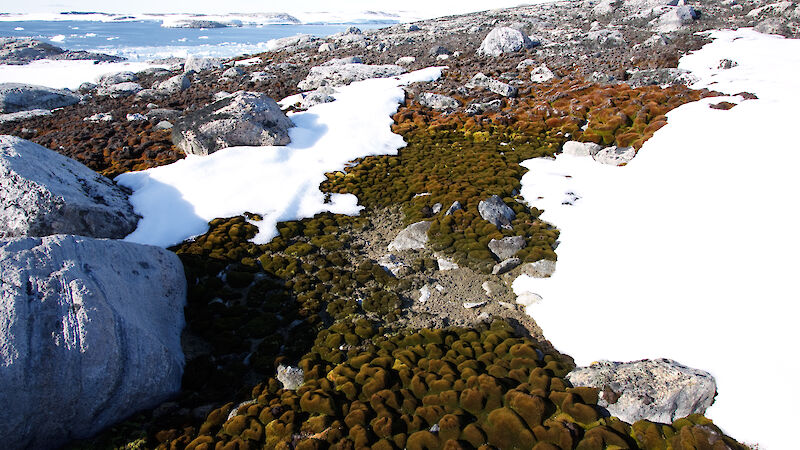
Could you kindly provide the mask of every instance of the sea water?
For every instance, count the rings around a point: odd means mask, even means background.
[[[163,27],[160,20],[140,20],[111,22],[76,20],[27,20],[23,21],[0,21],[0,37],[28,37],[44,41],[64,49],[97,52],[124,57],[131,61],[145,61],[173,56],[185,57],[191,54],[201,56],[228,57],[266,51],[268,41],[293,35],[306,34],[323,37],[345,31],[353,25],[363,30],[386,26],[390,24],[369,23],[303,24],[267,24],[263,25],[204,29]]]

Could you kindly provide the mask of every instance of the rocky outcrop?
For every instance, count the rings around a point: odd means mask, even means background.
[[[35,117],[48,116],[52,115],[52,111],[45,109],[35,109],[31,110],[23,111],[13,112],[15,113],[0,114],[0,124],[8,122],[12,122],[30,119]]]
[[[506,97],[515,97],[517,94],[517,88],[510,85],[489,77],[480,72],[476,74],[464,85],[468,88],[483,88],[503,96]]]
[[[673,68],[662,68],[660,69],[655,69],[639,70],[632,73],[626,82],[633,88],[650,85],[660,85],[691,84],[694,80],[689,72],[681,69]]]
[[[336,86],[347,85],[353,82],[365,80],[371,78],[385,78],[399,75],[407,71],[398,65],[372,65],[353,63],[326,65],[312,67],[309,73],[305,79],[298,83],[298,87],[303,90],[312,90],[324,85]]]
[[[5,64],[26,64],[33,61],[46,59],[55,60],[93,60],[101,62],[114,62],[126,60],[124,58],[105,54],[89,52],[80,50],[75,51],[71,50],[66,50],[45,42],[29,38],[0,38],[0,63]]]
[[[479,47],[478,54],[481,55],[496,57],[509,52],[516,52],[526,48],[532,48],[535,44],[527,36],[518,30],[508,27],[497,27],[490,31]]]
[[[516,217],[516,215],[512,209],[506,205],[500,197],[496,195],[494,195],[488,199],[480,201],[478,208],[480,216],[485,220],[493,224],[499,228],[511,228],[511,223]]]
[[[20,83],[0,83],[0,113],[11,113],[36,109],[45,109],[49,110],[75,104],[80,101],[80,97],[67,90],[62,90],[50,88],[43,86],[32,85]]]
[[[444,95],[432,93],[423,93],[418,96],[419,103],[427,107],[437,110],[452,110],[456,109],[461,105],[458,101],[451,97]]]
[[[105,238],[121,238],[132,232],[136,228],[138,220],[125,192],[106,178],[77,162],[34,143],[12,136],[0,136],[0,238],[23,236],[42,236],[54,234],[74,234]]]
[[[181,263],[175,254],[160,248],[110,240],[98,240],[85,237],[59,235],[40,238],[19,238],[0,241],[0,395],[0,433],[7,448],[54,448],[74,438],[85,438],[140,410],[154,407],[179,391],[184,362],[180,339],[184,324],[183,309],[186,299],[186,284]]]
[[[701,414],[713,403],[716,392],[715,379],[707,372],[687,367],[669,359],[657,359],[623,363],[619,362],[600,361],[589,366],[576,368],[566,376],[574,386],[587,386],[597,388],[600,392],[599,406],[606,408],[611,414],[629,423],[641,420],[648,420],[661,423],[671,423],[677,419],[696,413]]]
[[[389,251],[415,250],[424,248],[428,241],[428,237],[427,233],[431,226],[431,222],[422,221],[410,225],[400,232],[388,246]]]
[[[215,102],[185,117],[174,124],[172,135],[173,143],[187,154],[207,155],[223,148],[234,146],[256,146],[287,145],[290,141],[288,130],[293,125],[273,99],[262,93],[239,91],[230,96]]]

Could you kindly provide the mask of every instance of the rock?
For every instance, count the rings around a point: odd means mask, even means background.
[[[504,294],[506,292],[506,288],[502,284],[492,281],[485,281],[481,286],[487,296],[492,297]]]
[[[135,73],[128,71],[123,71],[121,72],[115,72],[103,74],[97,77],[96,84],[100,86],[109,86],[126,82],[133,82],[138,81],[138,77]]]
[[[488,246],[491,252],[501,261],[512,257],[520,250],[526,246],[525,238],[521,236],[513,236],[511,237],[505,237],[499,240],[493,239],[489,242]]]
[[[170,130],[173,128],[173,124],[171,122],[164,120],[162,120],[155,125],[154,128],[158,130]]]
[[[499,111],[502,106],[502,100],[496,99],[488,102],[473,102],[468,105],[465,109],[465,113],[469,116],[480,114],[487,112]]]
[[[12,64],[27,63],[34,60],[45,59],[58,55],[63,54],[65,50],[44,42],[28,38],[0,38],[0,62],[7,64]]]
[[[346,30],[345,34],[351,34],[360,35],[363,33],[362,32],[359,28],[352,26]]]
[[[546,65],[542,64],[531,71],[531,81],[533,82],[540,83],[549,81],[555,78],[554,74]]]
[[[300,368],[292,366],[287,366],[280,364],[277,369],[277,380],[282,383],[284,389],[291,390],[295,390],[303,384],[304,380],[304,371]]]
[[[389,251],[415,250],[424,248],[426,243],[428,242],[428,237],[427,233],[431,226],[431,222],[421,221],[410,225],[400,232],[388,246]]]
[[[604,164],[618,166],[624,165],[631,161],[636,155],[636,150],[632,147],[622,147],[612,146],[604,148],[593,155],[594,160]]]
[[[764,20],[758,23],[754,28],[757,31],[764,34],[771,34],[782,35],[787,34],[788,28],[785,20],[777,17],[773,17]]]
[[[335,44],[326,42],[326,43],[321,44],[317,51],[320,53],[331,52],[335,50]]]
[[[23,111],[13,112],[15,113],[0,114],[0,124],[4,123],[30,119],[32,118],[52,115],[52,111],[45,109],[32,109],[34,110]]]
[[[539,303],[543,298],[538,294],[533,292],[525,292],[517,296],[516,303],[525,307],[535,304]]]
[[[483,306],[488,302],[485,301],[478,301],[474,302],[463,302],[463,307],[469,309],[471,309]]]
[[[445,271],[458,269],[459,265],[451,260],[443,257],[437,257],[437,264],[440,271]]]
[[[401,278],[411,273],[411,268],[401,260],[395,254],[387,254],[378,259],[378,264],[395,277]]]
[[[432,57],[436,57],[442,55],[450,55],[452,52],[445,47],[440,45],[436,45],[432,47],[428,50],[428,55]]]
[[[517,70],[524,70],[535,65],[537,65],[536,64],[535,60],[528,58],[529,59],[525,59],[519,63],[516,67]]]
[[[494,195],[488,199],[480,201],[478,207],[479,212],[482,218],[500,228],[511,229],[511,223],[516,217],[516,215],[512,209],[506,205],[500,197],[496,195]]]
[[[707,372],[690,368],[668,359],[656,359],[624,363],[620,362],[599,361],[587,367],[578,367],[567,375],[567,379],[575,386],[588,386],[597,388],[600,392],[599,406],[606,408],[611,414],[630,424],[641,419],[661,423],[671,423],[675,420],[695,413],[703,414],[712,403],[716,394],[716,386],[714,378]]]
[[[322,66],[332,66],[346,64],[361,64],[364,62],[360,56],[348,56],[350,57],[335,58],[328,61],[322,64]]]
[[[256,72],[251,72],[250,77],[250,81],[253,82],[265,81],[278,78],[276,77],[278,76],[262,71],[254,71]]]
[[[437,202],[431,207],[431,211],[433,215],[437,214],[441,211],[443,206],[442,204]]]
[[[585,42],[601,49],[610,49],[622,47],[628,44],[622,35],[618,30],[604,29],[593,31],[586,33]]]
[[[154,108],[149,111],[145,114],[148,119],[163,120],[175,120],[179,119],[182,115],[181,111],[176,110],[172,109],[162,108]]]
[[[338,64],[336,65],[312,67],[309,73],[305,79],[298,83],[298,87],[303,90],[312,90],[317,88],[324,84],[334,86],[347,85],[353,82],[360,81],[371,78],[385,78],[399,75],[405,72],[405,69],[396,65],[377,65],[355,64]]]
[[[97,113],[83,119],[84,121],[97,122],[108,122],[113,121],[113,115],[110,113]]]
[[[10,113],[38,109],[45,109],[50,110],[75,104],[80,101],[81,97],[66,90],[60,90],[41,86],[18,83],[0,83],[0,113]]]
[[[135,98],[138,100],[147,101],[151,102],[154,101],[162,100],[170,94],[168,92],[162,91],[155,89],[142,89],[135,94]]]
[[[100,240],[79,236],[58,235],[39,238],[19,238],[0,241],[0,326],[0,403],[0,433],[4,438],[4,446],[11,448],[50,448],[60,446],[73,439],[86,438],[140,410],[154,408],[179,392],[184,363],[180,339],[184,323],[183,309],[186,302],[186,280],[180,260],[174,253],[160,248],[112,240]]]
[[[431,93],[421,93],[417,99],[421,105],[437,110],[451,110],[456,109],[461,105],[458,101],[451,97],[439,94]]]
[[[717,68],[725,70],[738,66],[738,63],[732,60],[728,59],[721,59],[719,64]]]
[[[492,270],[492,275],[499,275],[507,272],[513,269],[521,264],[521,260],[518,258],[510,258],[505,260],[504,260],[494,266]]]
[[[684,5],[682,6],[672,7],[650,23],[654,30],[659,32],[666,33],[677,31],[692,23],[692,22],[700,16],[691,6]]]
[[[142,86],[134,82],[124,82],[121,83],[103,86],[103,84],[97,88],[96,93],[99,96],[108,96],[114,98],[120,98],[130,96],[142,91]]]
[[[616,79],[613,75],[609,74],[603,72],[595,71],[586,79],[592,83],[601,84],[608,84],[615,83]]]
[[[190,78],[185,74],[176,75],[166,80],[159,83],[155,88],[159,91],[171,94],[180,92],[185,90],[189,88],[191,84]]]
[[[23,236],[44,236],[54,234],[74,234],[105,238],[121,238],[133,232],[137,225],[138,218],[128,200],[127,194],[105,177],[75,161],[34,143],[12,136],[0,136],[0,238]]]
[[[140,121],[147,120],[146,116],[140,113],[135,113],[131,114],[127,114],[126,117],[127,121]]]
[[[633,88],[636,88],[649,85],[669,85],[682,84],[686,85],[691,84],[694,80],[691,74],[686,70],[674,68],[664,68],[660,69],[653,69],[639,70],[632,73],[626,82]]]
[[[88,82],[82,82],[78,88],[77,92],[85,94],[88,93],[96,88],[98,86],[94,83]]]
[[[589,142],[567,141],[562,148],[562,153],[569,155],[582,157],[589,156],[593,156],[603,148],[601,145],[595,143]]]
[[[235,78],[239,77],[245,73],[244,70],[238,67],[234,66],[229,68],[222,72],[221,76],[224,78]]]
[[[518,30],[508,27],[496,27],[488,33],[486,37],[482,42],[477,52],[480,55],[496,57],[504,53],[515,52],[528,48],[532,48],[534,44],[527,36]]]
[[[416,60],[416,58],[412,56],[407,56],[403,57],[399,57],[395,63],[396,65],[405,66],[413,64]]]
[[[515,97],[517,93],[517,88],[502,82],[488,77],[482,73],[479,72],[471,78],[469,82],[465,86],[468,88],[474,88],[478,87],[487,89],[493,92],[506,97]]]
[[[407,24],[405,27],[405,31],[407,32],[420,31],[420,27],[418,25],[414,24]]]
[[[301,102],[301,108],[307,109],[319,104],[332,102],[336,99],[331,95],[335,93],[335,91],[331,86],[321,86],[315,90],[303,94],[303,99]]]
[[[427,285],[426,285],[421,288],[420,287],[419,293],[418,302],[423,303],[427,302],[427,300],[429,300],[431,296],[431,291],[429,286]]]
[[[216,58],[201,57],[193,55],[187,57],[183,68],[184,72],[201,72],[205,70],[220,68],[223,66],[220,60]]]
[[[239,91],[229,97],[216,101],[176,122],[173,129],[172,141],[187,154],[207,155],[223,148],[234,146],[256,146],[287,145],[290,141],[288,130],[293,125],[273,99],[262,93]]]
[[[546,278],[552,276],[556,268],[556,262],[554,261],[542,259],[536,262],[524,264],[521,269],[522,273],[529,276],[537,278]]]
[[[445,213],[446,217],[448,215],[452,215],[455,211],[463,209],[463,208],[462,204],[458,201],[454,201],[454,203],[449,207]]]
[[[311,49],[318,46],[319,38],[309,34],[304,34],[302,35],[290,36],[269,41],[268,50],[274,52],[285,50],[285,51],[290,52],[305,49]]]

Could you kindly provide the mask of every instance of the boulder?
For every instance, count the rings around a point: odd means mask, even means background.
[[[348,56],[350,57],[335,58],[325,62],[326,63],[320,64],[323,66],[330,66],[346,64],[362,64],[363,62],[361,56]]]
[[[443,46],[439,45],[434,45],[436,46],[431,47],[428,52],[428,55],[432,57],[436,57],[442,55],[449,55],[453,53],[450,50]]]
[[[108,96],[114,98],[121,98],[136,94],[143,90],[142,86],[134,82],[124,82],[116,84],[98,86],[96,93],[99,96]]]
[[[49,110],[75,104],[80,101],[80,96],[73,93],[67,90],[62,90],[41,86],[18,83],[0,83],[0,113],[11,113],[36,109],[45,109]]]
[[[486,112],[499,111],[502,106],[502,102],[500,99],[496,99],[488,102],[470,102],[465,109],[465,113],[469,116],[478,114],[482,114]]]
[[[427,107],[437,110],[452,110],[457,108],[461,105],[458,101],[451,97],[439,94],[431,93],[421,93],[418,98],[419,103]]]
[[[0,238],[23,236],[43,236],[55,234],[74,234],[105,238],[121,238],[135,230],[138,220],[125,192],[103,176],[73,160],[32,142],[13,136],[0,136]]]
[[[552,276],[556,268],[556,262],[554,261],[542,259],[536,262],[524,264],[521,269],[522,273],[529,276],[537,278],[546,278]]]
[[[394,251],[411,250],[422,249],[428,241],[428,237],[427,233],[431,226],[431,222],[421,221],[410,225],[401,231],[389,245],[387,250]]]
[[[170,94],[176,93],[180,92],[189,88],[191,84],[190,78],[184,73],[168,78],[168,79],[157,84],[155,87],[158,91]]]
[[[187,57],[183,68],[184,72],[199,72],[203,71],[222,67],[222,64],[220,60],[216,58],[201,57],[193,55]]]
[[[569,155],[582,157],[589,156],[593,156],[603,148],[601,145],[591,142],[567,141],[562,148],[562,153]]]
[[[412,56],[405,56],[397,59],[395,63],[397,65],[401,65],[401,66],[413,64],[416,60],[416,58]]]
[[[58,235],[39,238],[30,237],[0,240],[0,346],[0,432],[7,448],[56,448],[73,439],[86,438],[140,410],[156,407],[179,392],[184,363],[180,339],[184,321],[183,308],[186,302],[186,282],[180,259],[173,253],[160,248],[112,240],[100,240],[79,236]]]
[[[96,84],[102,86],[110,86],[116,84],[127,82],[134,82],[138,80],[137,74],[129,71],[124,71],[122,72],[115,72],[103,74],[97,77]]]
[[[35,109],[31,110],[23,111],[13,112],[15,113],[0,114],[0,124],[4,123],[30,119],[32,118],[52,115],[52,111],[45,109]]]
[[[14,64],[25,63],[35,60],[44,59],[62,54],[66,51],[48,43],[28,38],[0,38],[0,62],[7,64],[10,63]]]
[[[389,253],[378,259],[378,264],[385,270],[393,275],[394,277],[401,278],[411,273],[412,269],[404,262],[394,254]]]
[[[622,147],[612,146],[601,149],[593,156],[594,160],[604,164],[618,166],[624,165],[631,161],[636,155],[636,150],[632,147]]]
[[[234,146],[256,146],[287,145],[290,141],[288,130],[293,125],[273,99],[262,93],[239,91],[230,96],[214,102],[207,106],[178,120],[173,126],[172,141],[187,154],[207,155],[223,148]]]
[[[611,49],[625,46],[627,43],[620,31],[613,29],[600,29],[586,33],[585,42],[591,46],[603,49]]]
[[[687,367],[669,359],[655,359],[623,363],[619,362],[599,361],[587,367],[578,367],[567,375],[567,379],[575,386],[585,386],[597,388],[600,392],[599,406],[606,408],[611,414],[630,424],[641,419],[661,423],[671,423],[677,419],[696,413],[703,414],[713,402],[716,394],[716,386],[714,378],[707,372]]]
[[[488,199],[480,201],[478,207],[479,213],[482,218],[500,228],[511,229],[511,223],[516,217],[514,211],[504,203],[502,199],[496,195],[494,195]]]
[[[496,27],[488,33],[486,37],[482,42],[477,52],[481,55],[496,57],[509,52],[516,52],[526,48],[532,48],[535,44],[524,34],[516,29],[508,27]]]
[[[354,82],[372,78],[385,78],[399,75],[405,72],[405,69],[397,65],[377,65],[355,64],[350,63],[348,64],[342,64],[312,67],[306,78],[298,83],[298,87],[303,90],[312,90],[324,85],[338,86],[347,85]]]
[[[694,80],[693,76],[686,70],[675,68],[662,68],[658,69],[651,69],[639,70],[632,73],[626,82],[633,88],[636,88],[649,85],[669,85],[682,84],[686,85],[691,84]]]
[[[517,88],[497,80],[491,78],[480,72],[472,77],[465,87],[470,88],[483,88],[500,95],[507,97],[515,97],[517,94]]]
[[[320,87],[312,91],[302,94],[303,98],[300,104],[301,108],[307,109],[319,104],[332,102],[336,99],[332,96],[335,92],[334,88],[327,86],[320,86]]]
[[[501,261],[512,257],[520,250],[526,246],[525,238],[521,236],[512,236],[510,237],[505,237],[501,239],[493,239],[489,242],[488,246],[491,252]]]
[[[531,81],[533,82],[540,83],[549,81],[555,78],[554,74],[546,65],[542,64],[531,71]]]
[[[320,53],[331,52],[335,50],[335,44],[333,43],[325,42],[319,46],[318,51]]]
[[[517,64],[516,69],[519,70],[523,70],[529,67],[535,66],[537,64],[536,63],[534,59],[527,58]]]
[[[282,384],[284,389],[291,390],[295,390],[303,384],[304,380],[304,372],[302,368],[291,366],[287,366],[280,364],[277,369],[276,377]]]
[[[224,78],[236,78],[244,74],[245,72],[244,70],[238,67],[234,66],[229,68],[222,72],[221,76]]]

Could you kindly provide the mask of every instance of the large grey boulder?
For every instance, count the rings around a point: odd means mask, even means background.
[[[515,212],[508,206],[507,206],[499,196],[494,195],[488,199],[480,201],[478,207],[479,213],[482,218],[500,228],[511,228],[511,223],[516,217]]]
[[[215,102],[185,117],[174,124],[172,135],[173,142],[187,154],[207,155],[223,148],[235,146],[258,146],[285,145],[290,142],[288,131],[293,125],[273,99],[262,93],[238,91],[236,93]]]
[[[128,81],[120,83],[107,85],[99,85],[95,93],[99,96],[106,96],[114,98],[118,98],[127,97],[136,94],[143,90],[142,86],[137,83]]]
[[[179,392],[184,363],[180,337],[184,322],[183,310],[186,300],[186,284],[182,265],[175,254],[160,248],[112,240],[100,240],[77,236],[58,235],[41,238],[19,238],[0,241],[0,400],[0,431],[6,448],[55,448],[75,438],[86,438],[140,410],[154,407]]]
[[[488,33],[486,37],[482,42],[477,52],[481,55],[496,57],[509,52],[516,52],[526,48],[533,48],[534,42],[530,40],[528,36],[516,29],[508,27],[496,27]]]
[[[606,408],[611,414],[630,424],[642,419],[662,423],[671,423],[675,420],[696,413],[703,414],[713,402],[716,394],[716,386],[714,378],[707,372],[687,367],[669,359],[655,359],[623,363],[619,362],[599,361],[587,367],[578,367],[568,374],[567,378],[573,386],[587,386],[597,388],[600,392],[599,406]]]
[[[184,62],[184,72],[199,72],[222,67],[222,63],[218,58],[201,57],[193,55],[189,55]]]
[[[632,73],[626,82],[633,88],[636,88],[649,85],[670,85],[681,84],[688,85],[695,81],[692,74],[684,69],[672,68],[661,68],[659,69],[651,69],[639,70]]]
[[[601,163],[609,165],[618,166],[624,165],[630,162],[636,155],[636,150],[632,147],[625,147],[612,146],[601,149],[593,156],[594,160]]]
[[[679,30],[690,24],[700,16],[695,9],[687,5],[672,7],[655,19],[650,23],[654,30],[660,32],[665,33],[674,32]]]
[[[115,72],[103,74],[96,78],[96,84],[102,86],[110,86],[116,84],[127,82],[133,82],[138,81],[138,77],[135,73],[128,71],[124,71],[120,72]]]
[[[52,111],[45,109],[35,109],[31,110],[23,111],[13,112],[15,113],[0,114],[0,124],[9,122],[13,122],[22,120],[26,120],[32,118],[52,115]]]
[[[520,250],[526,246],[525,238],[521,236],[512,236],[510,237],[505,237],[501,239],[493,239],[489,242],[488,246],[491,252],[501,261],[511,258]]]
[[[388,248],[389,251],[397,251],[423,249],[428,241],[428,236],[427,234],[431,226],[431,222],[421,221],[410,225],[401,231],[389,245]]]
[[[0,83],[0,113],[12,113],[22,111],[37,109],[52,109],[72,105],[80,102],[80,96],[66,90],[55,89],[43,86],[32,85],[20,83]]]
[[[437,110],[450,110],[457,109],[461,104],[454,98],[444,95],[432,93],[423,93],[418,96],[419,103],[427,107]]]
[[[503,96],[506,97],[515,97],[517,94],[517,88],[510,85],[489,77],[480,72],[472,77],[469,82],[466,83],[465,87],[470,88],[483,88]]]
[[[170,94],[180,92],[189,88],[191,84],[190,78],[185,74],[179,74],[169,78],[157,84],[155,88],[156,89],[161,92]]]
[[[323,85],[338,86],[347,85],[353,82],[360,81],[372,78],[385,78],[399,75],[407,71],[398,65],[381,65],[353,64],[349,63],[345,64],[325,65],[312,67],[306,78],[298,83],[298,87],[303,90],[313,90]]]
[[[77,162],[32,142],[13,136],[0,136],[0,238],[23,236],[42,236],[54,234],[75,234],[106,238],[121,238],[135,230],[138,220],[125,192],[106,178]]]

